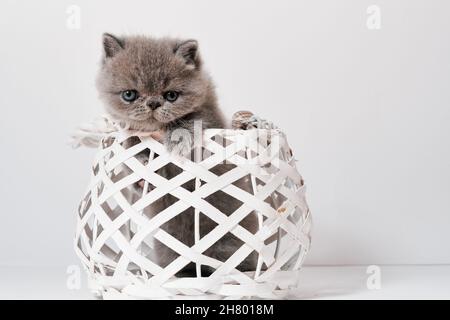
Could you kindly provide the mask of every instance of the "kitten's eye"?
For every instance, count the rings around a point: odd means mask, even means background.
[[[138,94],[136,90],[126,90],[121,93],[121,95],[122,99],[127,102],[131,102],[137,99],[138,98]]]
[[[168,102],[172,102],[176,101],[179,95],[179,93],[175,91],[168,91],[166,92],[165,92],[163,96],[165,100],[170,101]]]

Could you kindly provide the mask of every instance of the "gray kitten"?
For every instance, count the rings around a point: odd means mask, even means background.
[[[202,120],[203,128],[225,128],[225,122],[219,109],[213,84],[208,74],[203,70],[198,48],[197,41],[166,38],[157,39],[142,36],[124,37],[116,37],[110,34],[103,34],[104,54],[100,71],[97,81],[97,87],[110,115],[117,120],[125,123],[130,129],[144,131],[165,131],[164,143],[168,149],[177,154],[186,156],[190,154],[195,120]],[[190,208],[162,226],[164,230],[188,246],[194,245],[194,209]],[[244,242],[228,233],[205,252],[205,254],[221,261],[228,259]],[[219,191],[204,199],[228,216],[243,204]],[[156,241],[154,259],[162,267],[168,266],[179,255]],[[177,201],[173,196],[168,195],[161,198],[146,209],[144,213],[151,217]],[[206,216],[200,215],[200,236],[202,237],[218,225]],[[256,232],[257,222],[255,214],[251,212],[240,224],[252,233]],[[254,251],[238,268],[243,271],[255,269],[257,255]],[[178,174],[180,168],[161,168],[158,173],[169,179]],[[181,128],[191,133],[181,139],[171,139],[173,131]],[[214,173],[221,174],[231,169],[233,165],[223,164],[214,168]],[[185,267],[179,275],[193,275],[196,267],[192,264]],[[234,184],[243,188],[248,187],[248,181],[239,181]],[[194,180],[183,186],[190,191],[194,190]],[[201,275],[209,275],[213,270],[204,267]],[[142,186],[136,184],[135,188],[142,193]],[[133,144],[139,141],[135,140],[128,143]],[[140,157],[149,156],[141,153]]]

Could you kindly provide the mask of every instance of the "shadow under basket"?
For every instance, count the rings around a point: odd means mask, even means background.
[[[150,137],[127,136],[124,132],[116,132],[104,137],[93,164],[91,181],[78,210],[75,249],[88,273],[89,285],[94,294],[105,299],[201,299],[284,298],[297,287],[299,270],[310,245],[311,216],[305,199],[305,185],[295,166],[295,161],[283,133],[278,130],[252,129],[248,130],[209,129],[204,131],[202,141],[195,145],[190,159],[171,155],[161,143]]]

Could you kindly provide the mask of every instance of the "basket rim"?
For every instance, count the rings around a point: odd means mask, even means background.
[[[201,130],[203,139],[213,137],[219,134],[225,138],[227,137],[248,136],[252,136],[261,134],[261,136],[273,136],[286,137],[286,134],[281,129],[277,128],[271,129],[257,128],[247,129],[217,128],[207,128]],[[160,142],[158,140],[153,138],[152,135],[154,132],[133,131],[125,129],[121,129],[109,132],[103,135],[102,139],[106,139],[111,137],[125,139],[131,137],[137,137],[144,141],[146,139],[155,140],[156,142]]]

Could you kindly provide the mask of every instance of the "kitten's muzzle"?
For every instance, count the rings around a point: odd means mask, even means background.
[[[155,100],[151,99],[146,102],[146,103],[149,108],[150,106],[150,109],[154,111],[155,110],[161,106],[161,102],[159,100]]]

